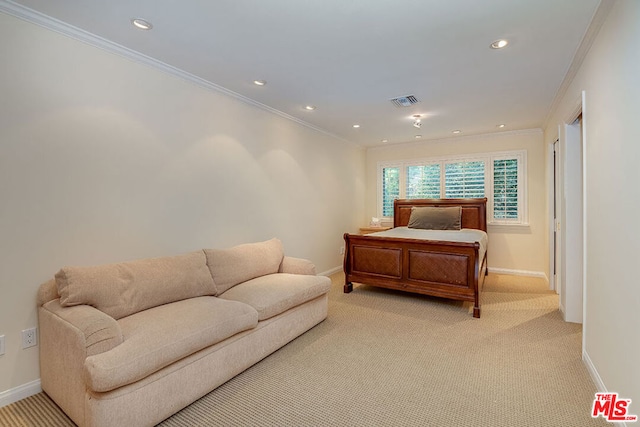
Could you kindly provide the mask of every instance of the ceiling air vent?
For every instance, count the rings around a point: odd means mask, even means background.
[[[408,107],[419,102],[419,100],[413,95],[409,95],[400,97],[398,97],[390,100],[396,107]]]

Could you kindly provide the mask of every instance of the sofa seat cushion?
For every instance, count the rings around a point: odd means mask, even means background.
[[[214,296],[218,291],[207,266],[205,253],[201,250],[186,254],[156,258],[143,259],[113,264],[83,267],[64,267],[55,275],[61,306],[90,305],[111,316],[116,320],[146,309],[179,300],[208,295]]]
[[[277,273],[263,276],[250,280],[235,286],[219,296],[223,299],[241,302],[252,306],[258,313],[258,320],[265,320],[284,312],[289,309],[311,300],[328,292],[331,286],[331,281],[328,277],[322,276],[301,275],[284,273]]]
[[[124,337],[124,342],[107,352],[87,357],[84,366],[85,381],[88,389],[98,392],[106,392],[142,379],[170,364],[238,333],[256,327],[258,320],[258,313],[251,306],[238,302],[205,296],[175,302],[145,310],[118,320]]]

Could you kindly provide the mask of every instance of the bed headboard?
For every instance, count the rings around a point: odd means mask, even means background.
[[[487,198],[471,198],[469,199],[396,199],[394,202],[394,227],[405,226],[408,224],[411,212],[411,208],[415,206],[418,207],[428,206],[437,207],[462,206],[462,228],[469,228],[487,231],[486,214],[486,206]]]

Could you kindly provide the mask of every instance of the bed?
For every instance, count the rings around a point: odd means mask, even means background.
[[[351,293],[354,282],[374,286],[457,300],[473,302],[473,317],[480,318],[480,292],[487,272],[486,237],[486,198],[469,199],[399,199],[394,201],[394,229],[365,235],[345,234],[345,251],[344,266],[345,278],[344,293]],[[461,209],[460,231],[407,228],[413,207],[457,207]]]

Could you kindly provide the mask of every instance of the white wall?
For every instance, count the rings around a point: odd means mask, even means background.
[[[368,149],[366,156],[366,216],[362,220],[363,224],[367,224],[370,218],[377,215],[377,166],[379,162],[443,156],[449,156],[515,150],[527,150],[528,213],[529,223],[528,227],[510,226],[489,226],[488,266],[495,271],[505,271],[548,277],[548,254],[546,228],[545,148],[541,129],[515,132],[505,132],[469,137],[460,137],[442,140],[393,145]]]
[[[0,394],[38,379],[38,348],[19,350],[20,330],[37,325],[35,297],[39,284],[52,277],[62,265],[86,265],[181,253],[205,247],[222,247],[276,237],[283,241],[286,255],[310,258],[321,272],[341,266],[342,233],[356,231],[364,210],[364,152],[348,144],[284,118],[146,66],[0,13],[0,335],[6,335],[6,354],[0,357]]]
[[[621,398],[632,399],[631,414],[640,414],[640,348],[640,286],[637,269],[640,246],[639,196],[640,168],[640,128],[637,121],[640,116],[640,2],[633,0],[618,0],[614,5],[576,75],[553,113],[545,134],[545,142],[550,143],[558,136],[558,128],[572,111],[584,90],[586,103],[583,113],[583,128],[586,139],[586,282],[583,352],[600,388],[619,393]]]

